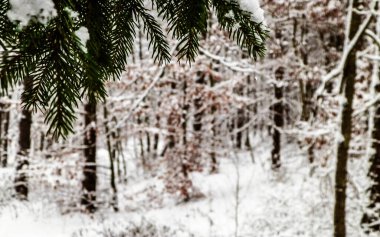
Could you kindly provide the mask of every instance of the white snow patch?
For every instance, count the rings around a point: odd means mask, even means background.
[[[79,17],[79,13],[75,11],[74,11],[71,9],[67,7],[63,9],[67,12],[68,12],[71,18],[78,18]]]
[[[19,22],[21,26],[25,26],[28,24],[32,17],[36,17],[41,23],[46,24],[49,19],[56,16],[57,14],[54,3],[50,0],[32,0],[34,1],[26,0],[10,0],[11,9],[7,13],[9,19],[15,22]]]
[[[227,18],[234,18],[234,14],[232,10],[230,10],[226,15]]]
[[[340,143],[345,141],[345,139],[343,135],[340,131],[337,131],[335,134],[335,136],[337,143]]]
[[[252,18],[254,22],[260,23],[264,21],[264,10],[260,7],[259,0],[241,0],[239,1],[241,9],[252,13]]]
[[[84,50],[86,51],[86,44],[89,39],[89,33],[87,28],[82,26],[82,27],[79,28],[75,33],[80,40],[82,45],[84,46]]]

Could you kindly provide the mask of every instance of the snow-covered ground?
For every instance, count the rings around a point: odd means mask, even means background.
[[[78,211],[63,211],[57,200],[65,200],[59,195],[68,195],[69,191],[52,195],[36,180],[32,181],[31,200],[27,202],[12,201],[9,197],[13,171],[9,169],[0,169],[0,237],[27,237],[134,236],[162,236],[173,237],[189,236],[202,237],[257,236],[261,237],[332,236],[333,179],[331,166],[312,168],[307,162],[303,152],[295,146],[285,146],[283,154],[293,154],[283,158],[283,168],[277,173],[271,172],[269,164],[270,144],[258,146],[255,150],[255,163],[246,152],[231,154],[231,158],[221,158],[219,173],[215,174],[197,173],[192,174],[193,185],[204,195],[187,203],[179,202],[172,196],[165,194],[163,180],[144,174],[133,163],[133,159],[129,158],[129,178],[127,184],[118,184],[120,212],[114,213],[110,207],[103,207],[94,215],[83,214]],[[349,188],[349,236],[356,237],[360,236],[359,230],[360,210],[358,205],[360,197],[355,196],[356,191]],[[110,191],[106,187],[108,181],[104,173],[99,175],[100,196],[110,197]],[[99,160],[105,165],[106,152],[99,149]],[[353,172],[360,172],[361,163],[352,162]],[[363,180],[351,180],[354,185],[361,188]],[[72,182],[71,186],[80,188],[79,183]],[[74,158],[72,166],[76,166]]]

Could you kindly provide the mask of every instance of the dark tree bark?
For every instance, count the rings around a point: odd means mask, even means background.
[[[19,146],[16,158],[16,175],[14,180],[15,184],[16,197],[20,200],[27,200],[28,196],[28,176],[27,174],[29,166],[29,162],[28,158],[29,152],[31,145],[31,140],[30,138],[31,132],[32,116],[30,111],[23,109],[22,112],[22,117],[19,126]],[[29,85],[30,81],[27,77],[24,82],[24,86],[26,89]]]
[[[246,116],[246,108],[238,108],[236,114],[237,115],[233,118],[234,130],[230,131],[234,134],[234,140],[236,148],[241,149],[243,148],[243,143],[244,145],[243,138],[243,133],[244,131],[242,129],[247,119]],[[236,88],[234,89],[234,93],[239,94],[237,95],[243,96],[244,94],[244,89],[243,85],[239,84],[238,84]]]
[[[190,157],[188,157],[192,154],[188,154],[187,149],[188,149],[187,138],[187,120],[188,112],[190,107],[187,101],[187,83],[185,79],[183,83],[183,89],[182,87],[183,93],[182,112],[181,117],[182,115],[181,122],[182,132],[183,154],[181,158],[181,171],[183,176],[182,187],[180,187],[181,194],[183,195],[185,203],[186,202],[190,200],[190,194],[187,186],[189,177],[188,178],[189,174]]]
[[[151,153],[151,136],[149,132],[144,133],[146,134],[146,144],[148,157],[150,158],[152,154]],[[145,121],[146,124],[149,124],[149,120],[148,117]]]
[[[49,159],[50,158],[52,157],[51,150],[53,143],[53,138],[45,133],[46,132],[41,132],[40,141],[40,150],[43,154],[44,153],[45,158]]]
[[[310,121],[310,120],[312,113],[312,100],[315,89],[313,86],[313,84],[312,80],[308,79],[307,78],[306,85],[304,85],[303,79],[299,79],[299,83],[301,98],[302,105],[301,118],[302,121]],[[314,162],[314,143],[315,143],[313,138],[309,139],[310,143],[306,145],[308,145],[307,151],[308,157],[309,162],[312,163]],[[305,48],[299,51],[301,52],[300,53],[304,64],[307,65],[308,63],[308,53]],[[304,27],[303,26],[302,31],[303,32],[304,31]]]
[[[254,98],[254,93],[252,89],[255,85],[251,85],[254,84],[251,82],[256,80],[251,80],[251,76],[247,76],[247,84],[246,93],[245,91],[247,97],[252,98]],[[250,150],[251,155],[253,155],[251,143],[250,138],[250,130],[249,126],[246,130],[245,147],[249,152]],[[249,123],[251,121],[249,121],[252,115],[252,113],[254,110],[255,105],[248,105],[246,110],[245,117],[245,123]],[[252,161],[254,161],[254,157],[253,156],[251,157]],[[254,130],[256,129],[254,126]]]
[[[375,232],[380,233],[380,209],[375,206],[380,204],[380,104],[378,101],[375,106],[376,110],[374,116],[374,126],[372,132],[372,148],[374,152],[370,157],[370,166],[368,175],[371,180],[371,185],[369,189],[369,195],[370,203],[368,207],[368,211],[365,212],[362,219],[362,225],[367,233],[371,232]],[[376,93],[380,95],[380,82],[376,86]],[[378,224],[372,224],[376,222]]]
[[[171,111],[167,120],[168,132],[167,138],[167,142],[162,151],[160,155],[162,157],[164,157],[168,149],[170,150],[171,149],[175,147],[175,132],[176,132],[175,128],[176,124],[176,120],[177,120],[175,111]],[[171,90],[175,90],[177,86],[177,83],[175,82],[171,82]]]
[[[158,150],[159,138],[159,133],[155,133],[153,139],[153,157],[156,158]],[[160,116],[158,115],[156,115],[156,128],[160,128]]]
[[[369,204],[362,218],[361,223],[363,228],[367,234],[374,232],[380,234],[380,209],[378,206],[380,203],[380,103],[378,100],[374,105],[373,109],[375,110],[371,113],[373,125],[372,129],[371,140],[371,145],[372,151],[369,158],[370,166],[368,176],[371,181],[369,189],[367,190],[369,193]],[[380,81],[379,62],[374,63],[374,68],[373,72],[374,76],[371,86],[375,95],[380,95]],[[377,19],[376,27],[377,35],[380,36],[380,18]],[[380,45],[376,53],[378,55],[380,51]]]
[[[345,223],[346,217],[345,213],[346,209],[346,198],[347,176],[347,170],[348,152],[351,138],[352,120],[352,105],[355,92],[356,62],[356,56],[358,45],[356,45],[349,55],[345,64],[342,77],[342,87],[344,90],[344,96],[346,101],[343,105],[341,127],[342,140],[338,144],[335,183],[335,196],[334,219],[334,237],[346,237],[346,228]],[[354,10],[353,13],[349,31],[349,39],[353,38],[359,27],[361,21],[361,17]],[[359,0],[353,0],[354,8],[358,7],[359,3]]]
[[[40,151],[43,152],[45,147],[45,132],[41,131],[40,136]]]
[[[238,109],[237,113],[236,124],[236,129],[238,130],[236,134],[236,147],[240,149],[242,149],[243,141],[243,131],[242,129],[244,125],[246,120],[245,113],[245,109],[241,108],[242,109]]]
[[[204,114],[204,107],[203,109],[204,100],[202,91],[202,87],[207,83],[205,79],[206,75],[204,71],[198,71],[195,82],[195,92],[193,102],[194,111],[193,124],[193,146],[189,147],[190,153],[188,156],[189,162],[194,163],[198,163],[202,158],[202,154],[201,150],[203,138],[202,130],[204,126],[202,126]],[[186,101],[183,102],[186,104]]]
[[[0,139],[1,148],[0,151],[1,151],[0,156],[0,164],[2,167],[6,167],[8,162],[8,138],[9,120],[10,118],[9,105],[5,103],[1,103],[0,106],[1,111],[0,112]]]
[[[143,136],[144,135],[142,131],[139,131],[138,133],[138,137],[140,152],[140,157],[142,162],[142,166],[144,171],[148,168],[148,164],[146,158],[144,145]],[[137,115],[137,123],[141,129],[142,126],[142,122],[141,115]]]
[[[202,119],[204,113],[202,109],[203,100],[200,91],[197,87],[195,97],[193,101],[195,113],[194,114],[193,128],[195,137],[200,141],[197,142],[201,142]],[[197,86],[201,86],[206,83],[205,82],[205,76],[203,72],[199,71],[197,73],[197,78],[195,82],[196,82]]]
[[[211,161],[211,166],[210,173],[216,173],[218,169],[218,163],[216,157],[216,142],[217,130],[215,114],[217,110],[216,106],[215,105],[215,100],[213,97],[212,100],[211,113],[213,117],[211,124],[212,122],[212,130],[211,149],[210,155]],[[215,80],[213,76],[210,76],[210,86],[213,87],[214,87],[215,83]],[[215,71],[218,71],[218,68],[216,68]]]
[[[83,169],[83,175],[84,177],[82,183],[83,195],[82,193],[81,203],[87,211],[91,213],[96,211],[96,185],[97,181],[96,166],[96,142],[97,138],[96,129],[96,102],[89,102],[85,104],[85,126],[86,132],[84,138],[84,151],[85,163]]]
[[[281,150],[281,134],[280,130],[284,124],[284,109],[282,100],[283,98],[283,89],[280,83],[283,79],[285,71],[284,67],[280,67],[275,71],[276,83],[274,87],[275,99],[275,103],[273,104],[271,109],[273,114],[273,121],[274,125],[272,130],[273,148],[271,153],[272,161],[272,169],[276,169],[280,168],[281,164],[281,155],[280,157]]]
[[[175,113],[171,112],[169,116],[168,121],[167,123],[169,127],[168,131],[169,133],[167,137],[167,139],[168,141],[161,154],[161,157],[165,156],[166,153],[168,149],[173,149],[175,146],[175,129],[173,128],[173,124],[176,118],[174,117],[176,117]]]

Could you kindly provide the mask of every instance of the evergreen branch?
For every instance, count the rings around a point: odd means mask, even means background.
[[[169,22],[169,31],[173,33],[173,36],[180,41],[179,50],[177,54],[179,59],[185,58],[189,61],[193,61],[199,51],[199,43],[201,35],[207,31],[207,23],[209,8],[209,0],[188,0],[184,1],[162,0],[156,0],[156,5],[160,16]]]
[[[217,17],[222,29],[226,30],[233,39],[237,41],[237,42],[241,48],[247,50],[247,53],[256,60],[259,57],[263,57],[265,54],[265,41],[268,36],[268,31],[262,23],[254,22],[250,13],[241,9],[239,3],[235,0],[212,0],[212,3],[217,15]]]
[[[37,53],[33,56],[37,59],[36,66],[28,69],[30,78],[26,82],[24,92],[22,96],[25,109],[33,108],[34,110],[38,109],[46,111],[45,122],[49,124],[49,131],[56,137],[64,137],[73,132],[73,124],[76,118],[74,108],[78,106],[77,102],[80,97],[80,88],[82,84],[83,72],[83,58],[85,58],[85,53],[83,52],[79,38],[75,35],[73,23],[70,18],[67,12],[61,11],[56,18],[52,19],[39,35],[46,40],[43,50],[39,46],[40,57]]]
[[[174,18],[176,13],[176,9],[178,8],[178,2],[180,1],[172,0],[155,0],[153,1],[152,2],[153,6],[156,6],[157,9],[160,17],[161,16],[164,20],[169,20]]]
[[[91,101],[96,102],[106,97],[105,81],[112,77],[118,77],[124,69],[128,57],[132,52],[139,19],[142,22],[149,41],[149,48],[153,50],[153,59],[160,63],[171,61],[166,38],[159,23],[144,5],[143,0],[114,0],[94,1],[72,0],[53,0],[57,12],[57,16],[49,20],[46,26],[36,21],[30,21],[26,27],[16,30],[16,25],[10,22],[6,14],[9,9],[9,0],[0,0],[0,46],[4,49],[1,53],[0,70],[1,79],[0,84],[5,93],[9,87],[25,79],[25,90],[22,96],[23,103],[26,109],[38,109],[46,111],[45,121],[50,124],[49,130],[56,136],[66,136],[73,131],[73,123],[75,119],[74,109],[77,105],[77,101],[85,96]],[[200,38],[207,30],[207,20],[211,3],[216,12],[220,24],[240,46],[256,59],[263,56],[265,51],[265,42],[268,32],[264,26],[253,21],[250,13],[242,10],[236,0],[153,0],[152,2],[157,8],[159,16],[168,22],[170,32],[179,42],[178,58],[192,61],[198,55]],[[74,32],[83,26],[88,29],[90,39],[86,44],[87,53],[83,51],[83,46]],[[73,20],[70,15],[71,9],[80,15]]]
[[[136,11],[138,15],[144,24],[144,30],[147,34],[148,38],[150,38],[149,47],[150,49],[153,45],[153,59],[161,64],[166,62],[170,62],[171,58],[169,51],[169,46],[164,35],[160,26],[153,16],[148,13],[146,8],[141,4],[143,4],[141,0],[136,0]]]
[[[132,54],[134,41],[136,34],[136,30],[137,25],[134,16],[134,1],[116,0],[113,9],[113,16],[114,20],[112,24],[112,32],[111,36],[112,50],[111,54],[114,62],[111,68],[112,73],[114,78],[118,78],[124,69],[127,62],[128,55]]]
[[[6,49],[7,45],[12,44],[16,38],[16,33],[14,24],[8,19],[7,12],[10,8],[9,0],[0,0],[0,45],[3,49],[4,50]]]
[[[82,82],[83,88],[83,92],[82,96],[86,94],[90,101],[94,101],[103,100],[106,96],[105,81],[111,76],[114,70],[110,70],[113,66],[115,62],[112,58],[112,43],[109,39],[113,36],[110,31],[112,27],[109,16],[113,14],[112,9],[113,3],[109,0],[103,1],[88,1],[86,7],[86,12],[84,16],[84,25],[88,30],[90,39],[87,42],[86,47],[88,51],[84,59],[84,74]]]
[[[43,30],[43,26],[37,22],[33,22],[26,26],[23,31],[16,34],[17,38],[12,43],[12,45],[7,45],[7,47],[2,53],[0,65],[1,87],[3,93],[7,93],[8,88],[12,87],[22,80],[27,76],[29,71],[36,66],[37,61],[41,58],[45,51],[45,45],[47,41],[41,34]]]
[[[18,81],[26,75],[27,61],[26,63],[24,59],[20,53],[21,52],[8,50],[3,52],[2,51],[2,56],[0,64],[0,76],[1,94],[8,94],[8,89],[13,87]]]

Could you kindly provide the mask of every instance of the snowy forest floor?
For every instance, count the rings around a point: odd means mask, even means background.
[[[93,237],[151,236],[178,237],[185,236],[204,237],[257,236],[261,237],[332,236],[333,179],[334,169],[333,160],[324,166],[318,165],[313,166],[308,163],[305,153],[296,145],[285,145],[282,169],[277,172],[270,171],[270,156],[271,144],[263,141],[254,148],[254,163],[249,152],[240,152],[232,154],[229,158],[221,158],[218,174],[192,173],[193,186],[203,195],[189,202],[178,202],[176,196],[165,193],[163,181],[158,176],[145,175],[131,155],[127,160],[128,168],[128,180],[125,184],[118,182],[118,195],[120,212],[115,213],[107,204],[101,205],[97,213],[90,215],[77,211],[74,204],[78,202],[80,183],[77,164],[78,158],[75,154],[70,158],[65,158],[66,171],[53,176],[60,163],[54,160],[31,164],[30,192],[29,202],[17,202],[11,197],[14,169],[0,169],[0,237],[7,237]],[[348,194],[348,236],[357,237],[361,236],[359,225],[364,197],[366,168],[362,161],[352,160],[350,164],[350,176]],[[98,169],[99,182],[98,200],[103,200],[105,204],[110,194],[108,173]],[[98,159],[100,166],[107,166],[107,150],[98,150]],[[73,177],[68,181],[62,176]]]

